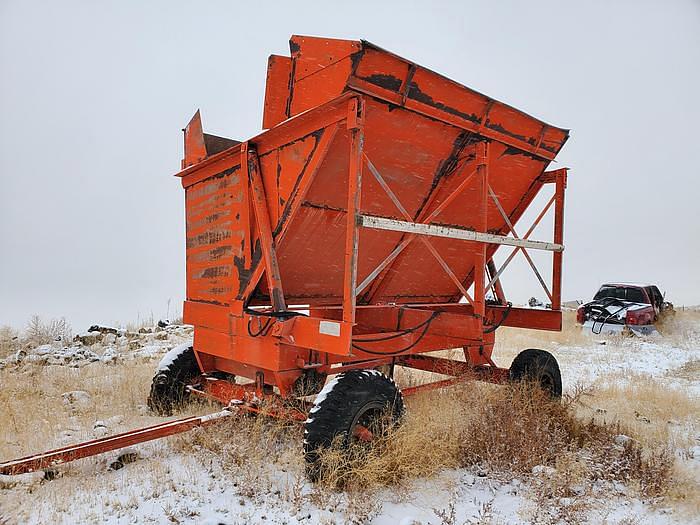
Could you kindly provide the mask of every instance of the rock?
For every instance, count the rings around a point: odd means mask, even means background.
[[[627,492],[627,487],[622,483],[618,481],[613,481],[612,484],[613,488],[617,493],[622,494],[626,494]]]
[[[139,335],[140,334],[149,334],[153,332],[153,329],[143,327],[138,330]]]
[[[35,348],[32,353],[39,355],[46,355],[54,353],[57,350],[50,344],[46,344],[42,345],[39,345],[41,346]]]
[[[105,345],[110,345],[115,344],[117,339],[117,335],[112,333],[109,333],[103,336],[102,343]]]
[[[92,406],[92,399],[89,393],[85,391],[76,390],[76,391],[67,392],[62,394],[63,402],[64,404],[74,411],[80,411],[88,409]]]
[[[25,362],[41,365],[45,364],[48,360],[48,356],[42,355],[30,355],[25,358]]]
[[[64,430],[59,433],[58,442],[63,445],[68,445],[73,443],[77,440],[74,437],[75,433],[71,430]]]
[[[93,425],[93,433],[96,437],[100,437],[104,436],[109,433],[108,427],[106,423],[104,421],[98,420]]]
[[[618,445],[624,446],[625,445],[633,439],[631,437],[621,434],[616,436],[615,435],[614,442]]]
[[[22,362],[25,359],[28,354],[29,353],[25,350],[21,349],[15,353],[13,357],[14,363],[18,364]]]
[[[170,325],[170,321],[166,319],[167,320],[159,320],[157,324],[158,327],[161,328],[165,328]]]
[[[118,356],[118,354],[114,348],[112,347],[108,347],[103,353],[100,359],[104,363],[112,363],[116,361]]]
[[[130,449],[127,449],[120,454],[115,461],[114,461],[109,465],[110,470],[118,470],[122,468],[127,464],[135,462],[139,458],[139,454],[137,452]]]
[[[98,331],[90,331],[86,333],[79,334],[74,337],[74,342],[80,342],[85,345],[90,345],[95,344],[103,339],[103,334]]]
[[[159,331],[161,332],[157,332],[154,337],[157,340],[167,340],[168,338],[168,333],[164,331]]]
[[[106,419],[105,422],[109,428],[120,424],[124,422],[124,416],[120,415],[116,415]]]
[[[543,465],[537,465],[532,468],[532,474],[538,476],[542,476],[551,477],[555,474],[556,470],[551,467]]]
[[[584,494],[586,489],[583,485],[577,485],[572,485],[570,488],[571,492],[576,495],[580,496]]]
[[[93,325],[89,328],[88,332],[99,332],[103,334],[117,334],[118,330],[114,328],[97,325]]]

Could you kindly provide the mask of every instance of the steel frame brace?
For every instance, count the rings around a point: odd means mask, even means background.
[[[564,250],[563,244],[553,243],[542,241],[534,241],[492,234],[477,232],[463,228],[430,224],[417,223],[377,216],[367,215],[360,215],[359,225],[363,227],[422,235],[441,237],[490,244],[496,244],[556,252],[560,252]]]

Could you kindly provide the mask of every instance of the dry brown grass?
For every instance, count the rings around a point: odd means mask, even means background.
[[[139,409],[145,402],[154,368],[153,361],[130,361],[116,366],[108,366],[98,363],[78,368],[59,366],[45,366],[27,365],[20,368],[8,368],[0,371],[0,459],[10,459],[56,446],[91,438],[93,423],[97,420],[104,420],[121,415],[122,421],[113,425],[123,429],[155,422],[161,420]],[[87,391],[92,401],[85,407],[74,409],[64,403],[63,393],[77,390]]]
[[[497,387],[472,383],[412,399],[405,423],[369,450],[357,449],[348,454],[336,448],[322,453],[325,476],[322,482],[325,486],[350,490],[363,490],[389,485],[399,485],[409,479],[431,477],[444,468],[467,467],[487,472],[490,476],[508,479],[513,475],[529,475],[535,467],[551,467],[560,474],[553,483],[560,496],[584,479],[588,485],[598,480],[616,480],[635,484],[643,495],[656,497],[665,494],[669,488],[672,458],[666,449],[646,449],[637,441],[631,440],[619,445],[615,439],[622,429],[617,425],[601,424],[576,418],[573,408],[574,402],[552,403],[538,390],[527,386]],[[579,466],[579,474],[572,476],[574,462]]]
[[[690,397],[686,391],[678,386],[670,385],[665,378],[654,378],[648,375],[628,372],[616,372],[601,377],[594,383],[585,402],[579,406],[578,412],[581,417],[591,417],[601,423],[618,422],[640,441],[650,447],[668,445],[682,449],[694,445],[694,435],[700,428],[700,399]]]
[[[658,328],[667,340],[680,347],[690,350],[692,349],[697,350],[698,339],[697,337],[700,330],[700,309],[677,309],[675,313],[667,318],[662,322],[658,324]]]
[[[249,497],[270,491],[274,474],[278,470],[291,473],[293,478],[299,477],[302,471],[302,459],[300,455],[302,435],[302,428],[297,424],[269,418],[243,415],[226,419],[217,425],[199,429],[180,436],[174,441],[176,448],[189,453],[199,453],[206,451],[213,453],[224,469],[237,479],[234,485],[241,495]],[[293,499],[294,486],[290,486],[289,499]]]
[[[681,386],[669,384],[667,378],[653,378],[647,375],[618,372],[601,377],[596,381],[587,398],[577,408],[577,415],[582,418],[592,418],[600,424],[617,424],[645,450],[657,451],[665,449],[674,451],[676,456],[670,475],[671,481],[665,493],[666,499],[683,513],[700,516],[700,480],[693,468],[685,460],[692,456],[692,447],[697,444],[697,437],[700,430],[700,399],[689,395]],[[692,361],[679,370],[693,372]],[[676,377],[675,371],[669,375]]]
[[[19,331],[9,326],[0,326],[0,359],[3,359],[17,352],[21,348],[19,337],[20,336]]]

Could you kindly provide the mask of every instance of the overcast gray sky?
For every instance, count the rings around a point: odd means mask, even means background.
[[[260,131],[267,56],[287,53],[291,33],[368,40],[555,125],[573,130],[556,166],[570,166],[565,231],[564,299],[589,298],[603,280],[657,282],[675,304],[700,304],[700,164],[697,159],[700,115],[700,2],[696,0],[570,2],[552,1],[360,2],[195,2],[177,1],[47,2],[0,0],[0,324],[22,326],[34,312],[47,318],[65,316],[79,330],[94,322],[126,322],[153,315],[157,318],[180,309],[184,293],[183,190],[175,177],[182,154],[181,129],[198,107],[202,109],[205,131],[239,139],[250,137]],[[522,262],[503,281],[515,302],[537,294],[536,282]]]

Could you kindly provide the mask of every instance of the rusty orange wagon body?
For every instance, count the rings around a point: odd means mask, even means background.
[[[292,36],[290,57],[271,55],[268,64],[263,123],[264,132],[244,143],[204,133],[198,112],[185,128],[185,152],[179,177],[185,190],[187,289],[183,320],[195,326],[192,356],[174,355],[154,379],[150,406],[167,413],[179,395],[200,394],[256,412],[263,398],[278,400],[273,414],[307,421],[306,458],[314,462],[313,448],[340,434],[370,440],[376,409],[402,411],[401,391],[389,379],[396,365],[446,374],[445,380],[404,390],[403,395],[473,377],[496,382],[533,376],[555,395],[562,393],[559,369],[550,353],[530,350],[523,352],[509,369],[497,367],[492,358],[496,328],[502,326],[560,330],[565,169],[545,171],[567,140],[568,133],[365,41]],[[503,272],[518,251],[523,253],[550,300],[548,309],[517,308],[507,302],[501,280]],[[527,232],[518,237],[514,226],[546,185],[552,196]],[[552,253],[552,276],[541,275],[527,250],[543,250]],[[555,215],[551,241],[529,238],[546,213]],[[331,374],[337,376],[313,403],[290,406],[281,401],[319,393]],[[461,348],[465,359],[447,359],[426,353]],[[498,269],[492,259],[499,247],[512,251]],[[325,404],[337,411],[347,411],[347,419],[330,420]],[[185,392],[174,385],[184,378],[189,383]],[[340,384],[347,383],[343,401]]]
[[[180,176],[185,189],[187,221],[187,300],[184,306],[184,320],[195,326],[194,349],[203,372],[220,370],[261,380],[286,395],[307,371],[324,374],[377,361],[432,367],[438,362],[410,357],[430,351],[462,347],[471,366],[492,366],[493,333],[487,329],[497,324],[556,330],[561,326],[560,302],[562,227],[565,170],[544,171],[566,141],[567,133],[366,42],[293,36],[290,41],[291,57],[270,56],[263,123],[268,130],[249,141],[234,144],[203,134],[198,114],[185,130],[185,158]],[[503,245],[553,251],[554,261],[549,311],[508,307],[499,286],[493,302],[486,301],[486,291],[501,281],[488,269],[495,251]],[[555,228],[553,242],[539,242],[507,235],[545,183],[554,186]],[[292,315],[306,309],[310,315]]]

